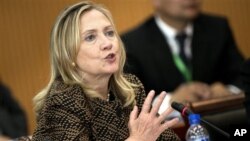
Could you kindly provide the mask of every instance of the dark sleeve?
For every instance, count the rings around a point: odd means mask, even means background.
[[[241,53],[238,48],[231,29],[227,20],[225,20],[224,25],[225,30],[224,35],[226,37],[223,54],[221,57],[222,61],[223,59],[221,66],[223,66],[223,68],[221,68],[221,76],[223,77],[223,81],[228,84],[233,84],[239,87],[240,87],[240,69],[244,61],[244,59]]]
[[[145,101],[146,96],[144,88],[141,82],[138,77],[137,77],[134,75],[129,74],[130,81],[138,86],[139,87],[135,87],[136,99],[136,105],[138,106],[139,110],[140,112],[142,107],[144,101]],[[179,137],[176,135],[172,129],[168,129],[164,131],[157,140],[158,141],[164,141],[168,140],[175,141],[180,141]]]
[[[87,141],[92,139],[89,138],[90,134],[88,128],[89,124],[87,119],[86,121],[87,114],[86,116],[86,109],[80,107],[84,107],[84,102],[78,102],[78,100],[73,96],[76,91],[72,91],[72,93],[67,96],[63,94],[58,94],[50,98],[51,100],[46,101],[46,103],[44,109],[38,119],[37,127],[33,135],[33,140],[36,141],[71,141],[77,141],[82,140]],[[70,97],[68,96],[71,95]]]
[[[242,88],[244,91],[246,99],[245,98],[245,103],[244,103],[246,108],[248,123],[250,126],[250,57],[244,64],[242,68],[241,73]]]
[[[243,88],[245,92],[250,93],[250,58],[246,60],[242,67],[241,72],[241,78],[243,85],[242,89]]]
[[[27,124],[25,112],[23,110],[20,106],[18,102],[12,97],[10,90],[6,87],[2,85],[0,87],[0,129],[2,135],[8,136],[12,138],[14,138],[27,135]]]
[[[137,47],[138,47],[140,46],[135,46],[135,43],[139,43],[138,42],[136,37],[130,37],[132,36],[131,33],[129,33],[121,35],[121,38],[124,44],[124,46],[126,50],[126,62],[124,68],[124,72],[127,73],[133,74],[137,76],[139,75],[139,72],[137,68],[139,68],[140,64],[136,58],[134,54],[136,54]]]

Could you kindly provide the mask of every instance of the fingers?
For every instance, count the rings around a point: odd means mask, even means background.
[[[153,107],[151,111],[152,114],[155,115],[157,114],[162,103],[167,93],[165,91],[161,92],[161,93],[157,99],[157,101],[155,105]]]
[[[129,123],[128,124],[129,128],[133,125],[134,125],[138,116],[138,108],[139,107],[135,106],[134,107],[130,114]]]
[[[173,109],[170,107],[166,109],[159,117],[160,122],[164,121],[168,115],[172,112],[173,112]]]
[[[172,127],[178,123],[179,121],[179,119],[178,118],[174,118],[174,119],[164,122],[160,128],[160,129],[162,132],[167,129]]]
[[[167,130],[165,129],[170,128],[179,122],[179,119],[177,118],[175,118],[171,120],[167,121],[166,118],[172,111],[173,113],[173,109],[170,107],[166,110],[160,115],[158,120],[160,121],[158,121],[161,125],[161,127],[160,127],[162,131]]]
[[[130,114],[130,120],[133,120],[131,121],[136,120],[137,116],[138,118],[138,112],[137,114],[138,110],[138,108],[139,107],[135,106],[134,107]]]
[[[170,121],[165,121],[166,116],[172,112],[172,108],[169,108],[160,115],[158,116],[157,114],[160,107],[166,95],[166,92],[162,92],[159,96],[155,105],[151,108],[152,101],[154,97],[155,93],[154,91],[150,91],[143,104],[141,112],[138,115],[138,111],[139,111],[137,106],[134,106],[134,109],[131,111],[130,116],[129,122],[128,124],[130,133],[130,137],[132,137],[136,135],[136,139],[139,140],[138,138],[139,136],[140,140],[156,140],[161,133],[166,129],[170,127],[171,127],[178,122],[178,119],[168,120]]]
[[[142,108],[142,112],[147,113],[149,112],[151,107],[151,103],[153,99],[155,92],[156,91],[151,90],[145,100]]]

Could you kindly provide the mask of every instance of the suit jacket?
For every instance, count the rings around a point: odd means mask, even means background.
[[[192,43],[191,42],[192,58],[192,80],[201,81],[210,84],[216,81],[222,82],[226,84],[236,84],[238,80],[239,69],[243,61],[243,58],[236,46],[231,30],[226,19],[224,18],[202,14],[193,21],[194,29]],[[127,63],[125,69],[126,72],[132,73],[137,75],[145,86],[146,92],[152,89],[156,90],[158,93],[164,90],[167,91],[172,91],[182,83],[184,82],[183,76],[176,67],[168,44],[166,42],[164,36],[156,24],[154,18],[151,17],[138,27],[126,33],[121,36],[126,48],[127,54]]]
[[[37,127],[33,136],[32,140],[35,141],[93,141],[123,141],[129,137],[129,133],[128,124],[130,112],[132,111],[132,106],[123,107],[121,100],[117,97],[115,91],[111,90],[113,98],[113,100],[107,101],[96,98],[91,99],[87,98],[81,86],[77,85],[66,85],[60,77],[53,84],[49,93],[47,97],[43,108],[39,115]],[[125,76],[125,78],[132,83],[133,83],[139,86],[134,88],[136,96],[136,103],[139,109],[141,109],[146,95],[142,84],[136,76],[130,74]],[[158,141],[175,140],[179,140],[178,136],[170,129],[166,129],[161,135],[158,139]]]

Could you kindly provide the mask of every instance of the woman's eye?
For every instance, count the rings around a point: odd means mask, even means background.
[[[114,32],[113,30],[106,32],[106,36],[111,37],[113,37],[115,33]]]
[[[95,38],[95,35],[87,35],[89,36],[85,37],[85,41],[91,42],[91,41],[95,40],[96,36]]]

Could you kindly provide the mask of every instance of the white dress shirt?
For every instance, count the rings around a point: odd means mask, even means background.
[[[158,16],[155,17],[156,25],[157,25],[164,36],[166,40],[166,43],[169,45],[171,53],[179,55],[180,53],[180,49],[178,45],[178,43],[175,38],[178,33],[178,31],[166,23]],[[193,33],[193,26],[190,22],[184,29],[182,32],[185,32],[187,34],[187,38],[185,40],[184,51],[187,58],[191,59],[192,55],[191,50],[191,44]]]

